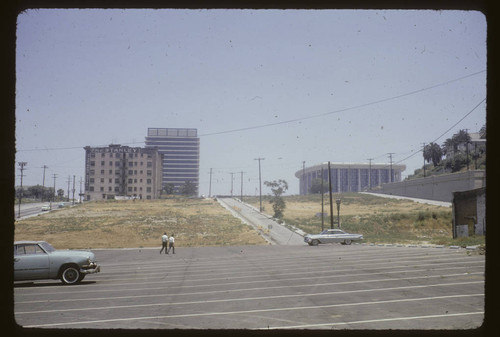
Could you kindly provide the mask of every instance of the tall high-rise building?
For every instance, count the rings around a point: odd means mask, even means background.
[[[178,193],[182,191],[183,186],[189,183],[195,188],[195,194],[198,194],[199,182],[200,139],[197,135],[197,129],[187,128],[148,128],[148,134],[144,145],[148,148],[157,148],[158,152],[163,155],[163,170],[162,179],[163,187],[168,186],[172,187],[174,192]]]
[[[156,199],[160,196],[162,184],[161,155],[156,149],[123,146],[117,144],[106,147],[85,147],[85,200],[93,200],[114,199],[120,197],[125,197],[143,199]]]

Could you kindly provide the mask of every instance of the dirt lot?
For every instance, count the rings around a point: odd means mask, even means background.
[[[198,246],[253,245],[268,244],[253,229],[232,216],[215,201],[199,199],[170,199],[166,200],[120,201],[92,202],[43,214],[38,216],[21,220],[15,222],[15,240],[44,240],[50,242],[57,248],[102,248],[147,247],[161,246],[161,237],[164,231],[169,235],[174,234],[177,247]]]

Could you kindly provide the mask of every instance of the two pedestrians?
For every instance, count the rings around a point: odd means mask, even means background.
[[[175,253],[175,248],[174,241],[175,243],[174,235],[173,233],[171,237],[168,236],[166,232],[165,232],[162,237],[162,247],[160,251],[160,255],[165,249],[165,254],[169,254],[170,249],[172,249],[174,255]],[[167,247],[168,245],[168,249]]]

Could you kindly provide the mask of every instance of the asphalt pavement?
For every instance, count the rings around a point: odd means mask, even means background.
[[[385,246],[331,244],[314,247],[304,244],[283,246],[277,245],[186,248],[178,247],[175,255],[159,254],[160,248],[93,250],[102,268],[101,273],[87,276],[80,285],[64,286],[58,281],[20,282],[14,285],[15,317],[17,323],[26,328],[51,329],[95,328],[100,329],[296,329],[351,329],[474,329],[482,326],[485,315],[485,255],[471,254],[464,249]]]
[[[295,231],[290,229],[274,220],[271,216],[264,213],[259,212],[259,210],[250,205],[233,198],[218,198],[219,203],[228,210],[235,216],[254,228],[271,244],[284,245],[304,245],[304,239],[302,235]]]

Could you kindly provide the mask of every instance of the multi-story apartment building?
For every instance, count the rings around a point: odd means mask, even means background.
[[[199,186],[199,169],[200,147],[200,141],[197,135],[197,129],[175,128],[148,128],[148,135],[145,141],[146,148],[155,147],[163,156],[163,186],[171,185],[176,193],[181,191],[183,186],[188,182],[195,186],[197,195]]]
[[[161,192],[162,174],[162,155],[154,148],[148,148],[132,147],[117,145],[111,145],[107,147],[85,147],[85,200],[94,200],[113,199],[117,197],[126,197],[144,199],[155,199],[159,198]]]
[[[359,164],[353,163],[349,164],[339,163],[331,163],[330,166],[331,171],[330,175],[332,182],[332,192],[340,193],[341,192],[358,192],[370,189],[377,186],[388,183],[401,181],[402,176],[402,172],[406,169],[406,165],[370,164]],[[309,194],[311,187],[315,179],[322,179],[327,182],[329,181],[328,164],[325,163],[317,165],[295,172],[295,176],[300,180],[300,195]],[[324,186],[324,191],[328,192],[328,186]]]

